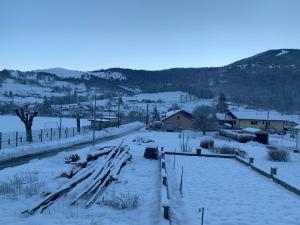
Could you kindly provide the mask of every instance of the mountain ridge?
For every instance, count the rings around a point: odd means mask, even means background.
[[[60,68],[51,68],[43,70],[27,71],[1,70],[0,75],[1,93],[3,100],[3,95],[8,96],[8,100],[13,99],[7,93],[14,83],[21,90],[34,90],[38,87],[42,88],[40,101],[45,97],[70,95],[70,93],[76,92],[88,95],[90,89],[97,88],[103,93],[109,92],[114,93],[132,94],[140,92],[181,91],[188,92],[201,98],[210,98],[224,92],[231,101],[263,108],[269,108],[284,111],[300,111],[300,92],[298,95],[298,88],[300,85],[300,49],[272,49],[237,61],[222,67],[177,68],[158,70],[140,70],[120,68],[115,68],[87,71],[75,71],[73,76],[71,70]],[[39,96],[38,90],[30,92],[34,95]],[[24,97],[24,92],[15,95]],[[27,96],[31,95],[28,91]]]

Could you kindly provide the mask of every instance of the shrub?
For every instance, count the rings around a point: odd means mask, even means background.
[[[235,148],[227,145],[225,145],[221,147],[219,151],[220,154],[235,154]]]
[[[112,195],[114,196],[110,199],[102,199],[101,203],[105,205],[110,206],[114,208],[119,210],[126,209],[133,209],[138,207],[139,203],[139,195],[135,193],[131,193],[127,192],[128,193],[122,193],[118,196]]]
[[[233,147],[226,145],[220,147],[216,147],[210,150],[212,151],[212,152],[220,154],[235,154],[236,149]]]
[[[207,149],[212,149],[214,146],[214,140],[212,139],[206,139],[208,140],[204,140],[200,142],[200,147]]]
[[[15,198],[20,195],[31,196],[36,195],[41,193],[41,188],[44,184],[39,180],[38,173],[37,171],[30,171],[32,172],[20,173],[22,174],[17,174],[11,178],[8,179],[8,181],[4,181],[0,182],[0,194],[4,195],[8,195]]]
[[[72,155],[65,157],[65,163],[72,163],[76,162],[80,160],[80,158],[78,154],[72,154]]]
[[[236,141],[243,143],[247,143],[246,142],[255,140],[256,136],[252,134],[244,134],[238,133],[230,130],[226,130],[222,129],[224,130],[220,130],[219,134],[222,136],[224,136]]]
[[[237,141],[241,142],[242,143],[246,143],[250,141],[254,141],[256,137],[255,135],[249,134],[239,134],[238,137]]]
[[[268,151],[268,159],[272,161],[288,162],[287,161],[289,160],[290,156],[289,157],[289,152],[284,150],[273,149]]]

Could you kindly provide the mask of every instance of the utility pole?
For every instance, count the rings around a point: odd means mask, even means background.
[[[146,114],[146,126],[148,126],[149,120],[148,112],[149,106],[147,103]]]
[[[267,113],[267,118],[266,127],[266,131],[270,130],[269,129],[269,124],[270,126],[269,122],[270,124],[269,117],[269,110]]]
[[[61,135],[62,123],[62,104],[60,107],[60,119],[59,132],[59,139],[61,139]]]
[[[120,125],[120,96],[118,99],[118,129]]]
[[[96,90],[95,88],[94,103],[93,118],[94,123],[93,128],[93,148],[95,145],[95,134],[96,120]]]

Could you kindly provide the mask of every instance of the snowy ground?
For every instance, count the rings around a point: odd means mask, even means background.
[[[299,212],[300,208],[300,201],[299,196],[293,194],[272,182],[271,180],[263,177],[232,159],[208,158],[176,156],[176,161],[175,172],[173,172],[173,156],[167,156],[167,163],[168,174],[172,179],[176,179],[174,190],[178,192],[181,169],[182,165],[184,169],[183,184],[183,198],[175,199],[171,201],[175,206],[175,213],[180,214],[180,219],[176,218],[173,224],[200,224],[201,218],[199,208],[205,207],[204,224],[221,225],[235,225],[233,224],[254,225],[268,224],[273,225],[294,225],[299,224],[300,216]]]
[[[300,198],[295,195],[232,159],[223,159],[177,156],[175,163],[177,169],[173,171],[173,157],[167,156],[168,175],[170,176],[169,185],[173,197],[172,202],[171,214],[174,225],[193,224],[200,224],[200,215],[198,211],[199,207],[205,207],[205,215],[204,224],[225,225],[234,225],[238,224],[249,225],[270,224],[274,225],[299,224],[300,216]],[[122,169],[119,180],[108,187],[99,199],[99,203],[86,210],[82,204],[70,207],[69,203],[72,196],[66,195],[42,214],[38,214],[31,217],[21,217],[20,212],[29,207],[41,199],[40,195],[29,197],[22,195],[4,195],[0,193],[0,224],[14,224],[18,225],[41,224],[50,225],[54,224],[77,225],[134,225],[167,224],[161,215],[160,200],[160,173],[158,161],[148,160],[143,157],[145,146],[152,146],[163,147],[167,151],[181,151],[179,133],[173,133],[149,131],[141,131],[126,136],[124,143],[130,146],[133,157],[132,161]],[[14,177],[17,174],[35,171],[42,184],[41,191],[54,191],[66,182],[66,178],[57,178],[61,173],[69,169],[69,165],[63,164],[64,158],[71,153],[63,152],[55,156],[39,160],[34,160],[25,165],[0,170],[0,183]],[[256,143],[243,144],[225,140],[211,133],[204,137],[199,133],[189,131],[185,133],[185,137],[189,136],[189,147],[193,153],[199,145],[200,141],[209,137],[215,140],[216,145],[231,144],[249,150],[249,154],[257,154],[255,161],[266,163],[264,146]],[[101,200],[129,193],[139,195],[139,206],[134,209],[117,210],[109,206],[102,205]],[[184,175],[183,198],[181,199],[178,190],[178,185],[182,164],[184,168]],[[286,162],[286,171],[299,169],[299,163]],[[154,140],[150,143],[132,142],[136,137],[141,137],[147,140]],[[119,138],[98,146],[118,144],[124,138]],[[84,156],[91,148],[86,148],[72,153]],[[280,168],[279,173],[284,170]],[[296,173],[290,176],[295,177]]]
[[[21,131],[25,131],[25,127],[24,125],[18,117],[13,115],[1,115],[0,118],[0,132],[8,132]],[[32,129],[34,130],[38,129],[51,128],[58,128],[60,119],[57,117],[40,117],[38,116],[34,118],[33,126]],[[63,118],[62,121],[62,127],[76,127],[76,120],[73,118]],[[81,126],[89,125],[91,123],[87,120],[82,118],[81,122]]]
[[[52,206],[45,213],[25,218],[19,214],[21,211],[33,205],[40,199],[40,196],[29,197],[21,196],[6,196],[0,195],[0,224],[28,225],[33,224],[54,225],[52,224],[89,225],[124,225],[159,224],[161,219],[160,210],[160,187],[159,166],[158,161],[147,160],[143,157],[144,145],[138,145],[131,140],[137,135],[128,135],[125,140],[124,144],[130,145],[133,158],[131,162],[122,169],[119,180],[115,183],[111,184],[102,196],[108,197],[114,194],[118,195],[122,193],[138,194],[139,198],[139,204],[138,208],[134,209],[117,210],[110,207],[97,204],[88,209],[80,205],[70,207],[67,203],[71,196],[66,196],[56,204]],[[54,190],[65,183],[65,178],[56,178],[62,172],[67,170],[70,166],[63,163],[64,157],[70,154],[64,152],[54,157],[40,160],[35,160],[25,165],[5,169],[0,171],[0,182],[12,177],[17,174],[25,173],[29,171],[38,171],[38,176],[43,184],[41,188],[43,191]],[[104,145],[113,145],[121,143],[122,137],[113,141],[108,142]],[[83,157],[90,149],[85,147],[85,149],[75,152]]]

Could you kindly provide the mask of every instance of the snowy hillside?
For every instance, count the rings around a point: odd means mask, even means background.
[[[69,78],[82,79],[80,78],[86,79],[90,79],[91,75],[92,76],[108,80],[118,80],[123,81],[121,80],[126,80],[126,78],[123,74],[119,72],[101,71],[82,71],[70,70],[57,67],[59,68],[52,68],[46,69],[36,70],[36,72],[43,72],[53,74],[61,78]]]

